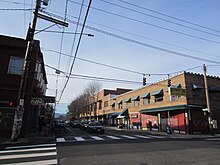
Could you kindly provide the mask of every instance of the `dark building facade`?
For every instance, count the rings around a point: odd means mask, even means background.
[[[20,85],[25,53],[26,49],[27,42],[23,39],[0,35],[0,98],[0,126],[1,136],[5,136],[10,137],[12,129],[14,118],[14,113],[17,106],[18,100],[17,102]],[[34,39],[33,48],[29,57],[29,68],[27,77],[27,81],[25,90],[24,107],[24,114],[22,126],[22,131],[21,135],[24,136],[28,131],[32,130],[37,129],[37,125],[39,114],[40,116],[41,111],[45,111],[45,104],[44,100],[46,91],[47,81],[44,65],[43,55],[40,49],[40,42],[35,40]]]

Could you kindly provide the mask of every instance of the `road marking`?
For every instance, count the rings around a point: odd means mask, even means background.
[[[52,165],[57,164],[57,159],[52,159],[50,160],[36,161],[32,162],[34,161],[30,162],[26,162],[18,163],[15,164],[18,165],[37,165],[41,164],[46,165]],[[16,163],[14,163],[7,163],[7,165],[11,165],[9,164],[13,165]]]
[[[105,136],[112,139],[117,139],[115,140],[121,139],[121,138],[113,136]]]
[[[85,141],[85,139],[81,137],[75,137],[74,136],[75,140],[80,141]]]
[[[56,146],[56,144],[41,144],[39,145],[34,145],[20,146],[6,147],[6,149],[13,149],[26,148],[40,147],[52,146]]]
[[[59,142],[65,142],[65,139],[63,138],[57,138],[56,141]]]
[[[208,138],[210,139],[206,139],[204,140],[215,141],[220,141],[220,138]]]
[[[48,148],[38,148],[26,149],[14,150],[10,150],[0,151],[0,153],[7,153],[20,152],[25,152],[29,151],[27,152],[35,151],[39,151],[52,150],[56,150],[56,147],[50,147]]]
[[[158,138],[163,139],[161,138],[165,138],[167,137],[160,136],[148,135],[150,137],[154,138]]]
[[[104,140],[104,139],[97,136],[91,136],[93,139],[98,140]]]
[[[140,138],[144,138],[147,139],[151,138],[151,137],[139,135],[133,135]]]
[[[8,159],[21,158],[27,158],[34,157],[49,156],[56,156],[57,155],[56,152],[50,152],[46,153],[40,153],[26,154],[22,154],[12,155],[8,155],[0,156],[0,160]]]
[[[120,136],[130,139],[136,139],[138,138],[130,136],[124,135],[120,135]]]

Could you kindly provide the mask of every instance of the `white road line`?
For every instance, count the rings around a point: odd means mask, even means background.
[[[91,136],[93,139],[98,140],[104,140],[104,139],[97,136]]]
[[[117,139],[115,140],[120,139],[121,139],[121,138],[113,136],[105,136],[112,139]]]
[[[0,160],[8,159],[21,158],[28,158],[33,157],[48,156],[55,156],[58,154],[55,152],[50,152],[46,153],[40,153],[26,154],[22,154],[12,155],[8,155],[0,156]]]
[[[40,165],[38,164],[47,165],[52,165],[57,164],[57,159],[50,159],[52,160],[47,160],[37,161],[27,162],[17,163],[15,164],[18,165]],[[9,164],[14,165],[15,163],[9,163],[11,164],[7,163],[7,165],[11,165]]]
[[[220,138],[208,138],[210,139],[206,139],[204,140],[213,141],[220,141]]]
[[[130,136],[124,135],[120,135],[120,136],[130,139],[136,139],[138,138]]]
[[[154,138],[163,139],[167,137],[160,136],[148,135],[150,137]]]
[[[75,137],[74,136],[75,140],[80,141],[85,141],[85,139],[81,137]]]
[[[39,145],[34,145],[20,146],[6,147],[6,149],[13,149],[26,148],[40,147],[56,146],[56,144],[41,144]]]
[[[147,139],[151,138],[151,137],[139,135],[133,135],[140,138],[144,138]]]
[[[7,153],[20,152],[24,152],[37,151],[41,151],[52,150],[56,150],[56,147],[50,147],[48,148],[38,148],[26,149],[14,150],[10,150],[0,151],[0,153]]]
[[[56,141],[59,142],[65,142],[65,139],[63,138],[57,138]]]

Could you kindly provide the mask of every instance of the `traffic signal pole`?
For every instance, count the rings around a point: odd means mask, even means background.
[[[17,108],[15,111],[13,127],[12,130],[11,141],[17,141],[19,134],[20,134],[23,120],[24,110],[25,91],[27,82],[27,79],[29,67],[29,57],[32,50],[34,34],[36,26],[37,20],[38,11],[39,11],[41,3],[41,0],[36,0],[36,4],[35,9],[33,13],[32,23],[31,27],[29,27],[26,39],[27,41],[27,45],[24,59],[24,63],[22,73],[19,91],[18,95]]]

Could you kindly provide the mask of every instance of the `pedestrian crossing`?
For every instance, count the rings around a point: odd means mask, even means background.
[[[38,164],[45,165],[53,165],[57,164],[57,159],[56,144],[40,144],[38,145],[34,145],[18,146],[6,147],[5,150],[0,151],[0,164],[9,165],[40,165]]]
[[[71,136],[56,138],[56,142],[58,143],[67,142],[79,142],[94,141],[98,141],[113,140],[117,140],[128,139],[132,140],[143,139],[163,139],[184,138],[182,137],[172,137],[168,136],[154,135],[101,135],[97,136],[91,135],[87,135],[85,136]]]

